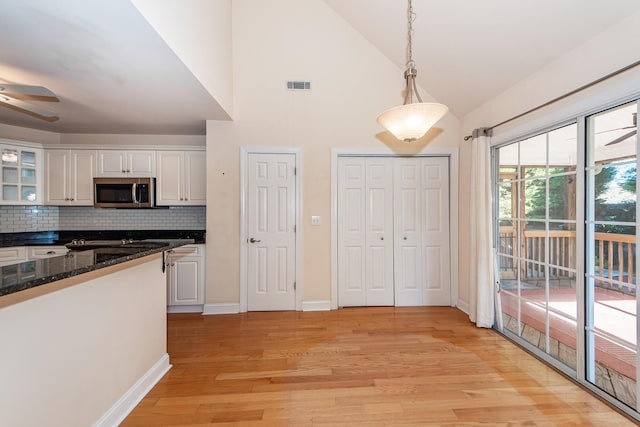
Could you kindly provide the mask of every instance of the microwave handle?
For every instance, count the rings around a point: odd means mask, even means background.
[[[132,188],[132,198],[134,203],[139,203],[139,201],[137,199],[137,183],[133,183]]]

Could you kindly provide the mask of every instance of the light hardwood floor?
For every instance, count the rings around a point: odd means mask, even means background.
[[[493,331],[473,327],[465,314],[454,308],[356,308],[327,312],[264,312],[216,316],[174,314],[168,316],[168,342],[172,368],[128,417],[122,426],[181,426],[224,425],[261,426],[397,425],[436,426],[512,425],[544,426],[563,425],[626,426],[634,423]]]

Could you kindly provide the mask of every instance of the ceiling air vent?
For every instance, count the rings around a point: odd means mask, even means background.
[[[287,88],[290,90],[310,90],[311,86],[311,82],[307,81],[288,81],[287,84]]]

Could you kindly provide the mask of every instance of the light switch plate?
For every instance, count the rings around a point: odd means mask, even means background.
[[[316,225],[320,225],[320,216],[311,216],[311,225],[318,226]]]

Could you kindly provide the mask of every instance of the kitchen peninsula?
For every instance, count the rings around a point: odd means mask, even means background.
[[[139,241],[129,247],[92,249],[46,259],[29,261],[0,268],[0,336],[2,340],[0,355],[0,425],[59,426],[117,425],[131,409],[166,372],[170,367],[166,344],[166,279],[164,265],[164,252],[192,242],[193,240],[154,240]]]

